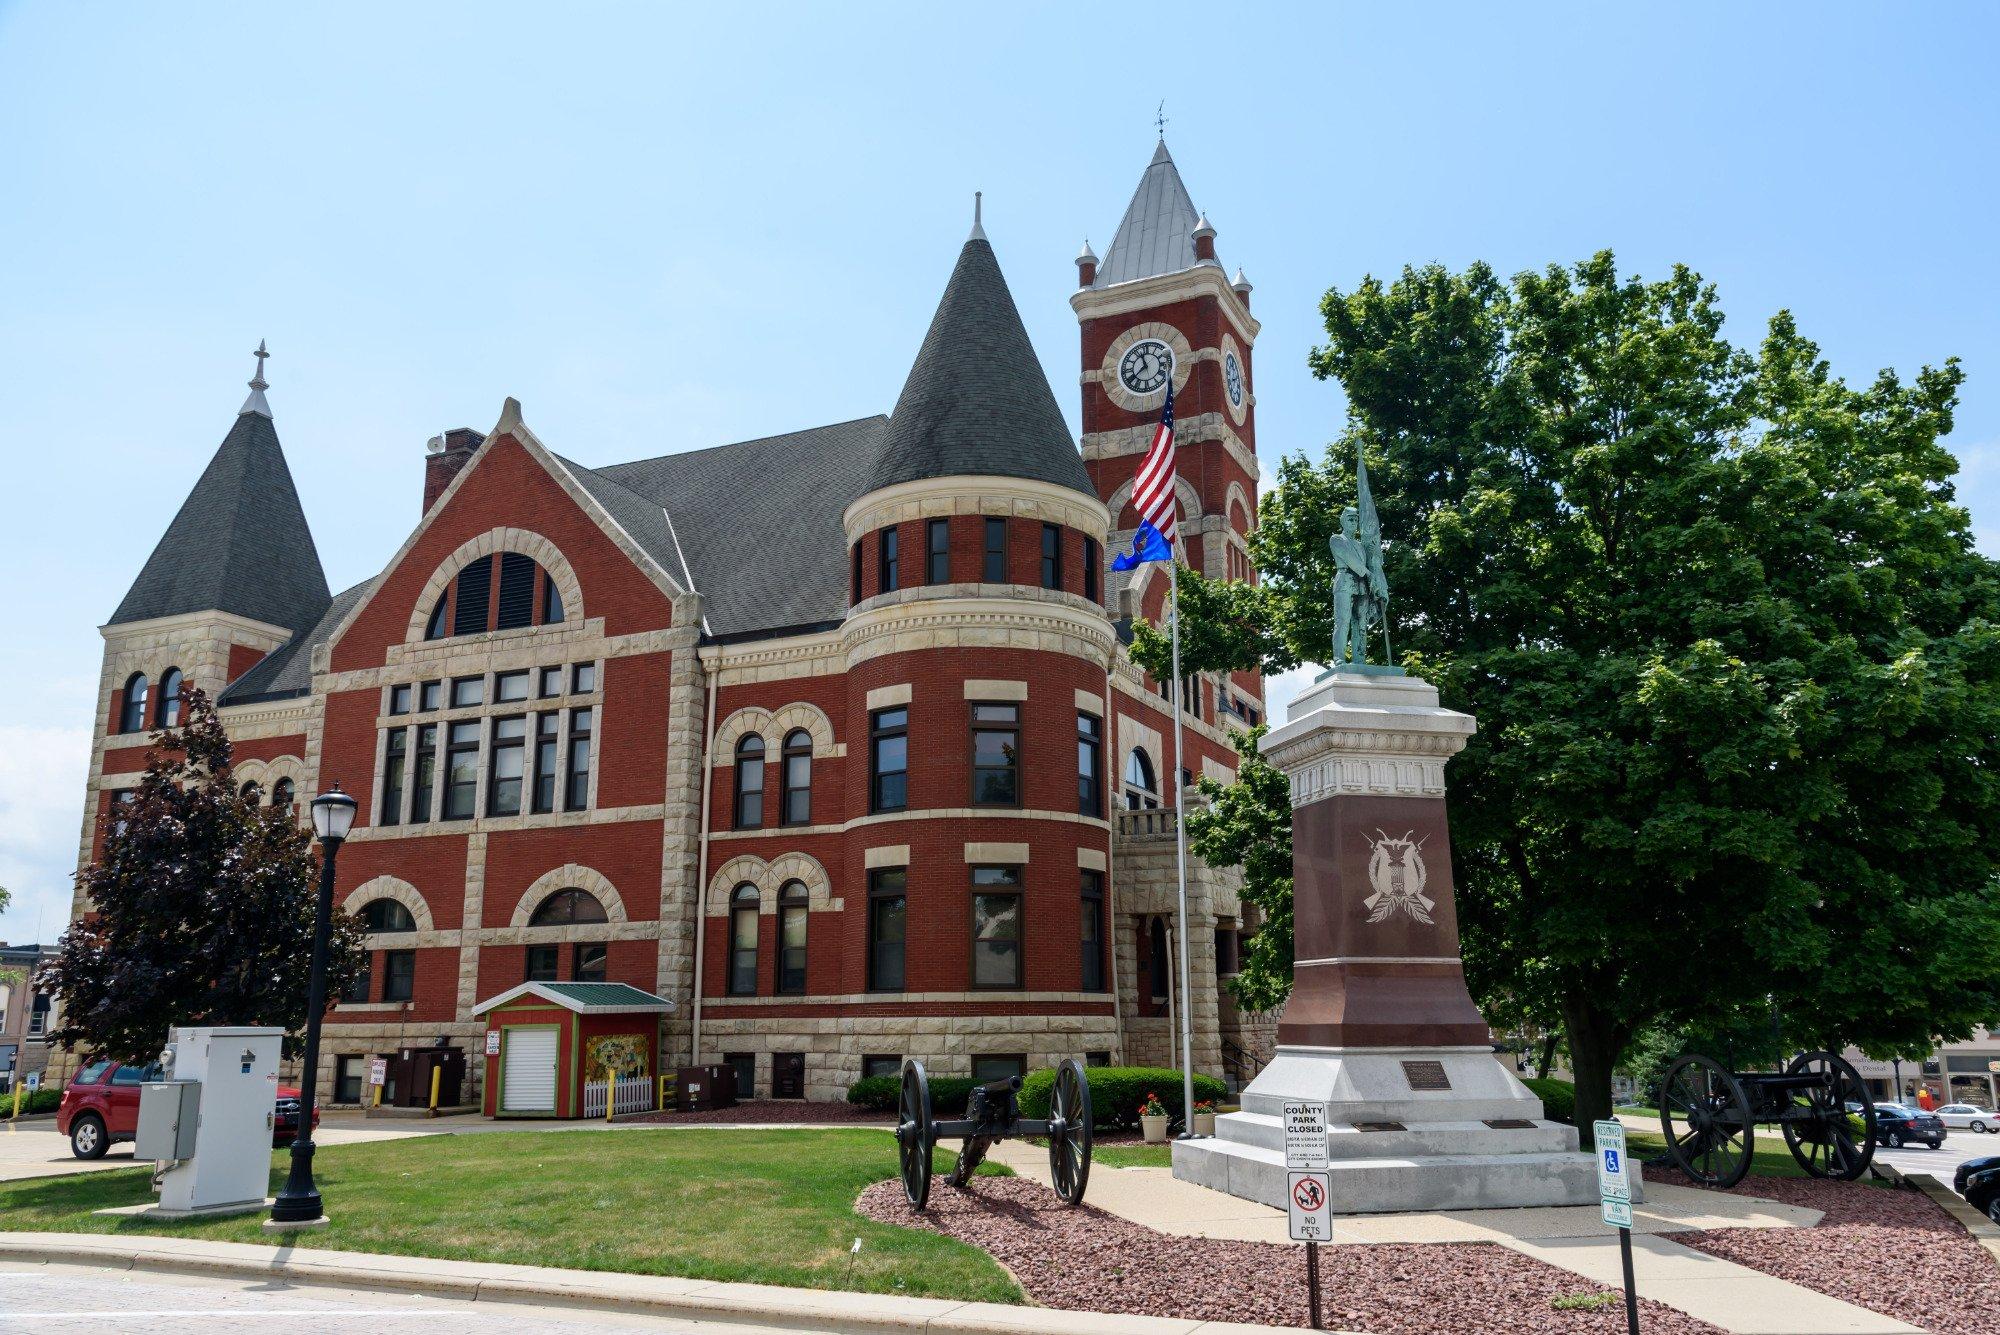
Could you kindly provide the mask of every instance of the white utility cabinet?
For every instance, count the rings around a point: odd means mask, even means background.
[[[192,1027],[173,1030],[171,1070],[174,1085],[199,1085],[192,1157],[168,1162],[161,1177],[160,1211],[174,1213],[261,1206],[269,1191],[273,1131],[282,1030],[258,1027]],[[153,1096],[164,1105],[169,1095]]]

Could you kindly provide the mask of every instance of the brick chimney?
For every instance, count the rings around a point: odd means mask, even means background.
[[[432,437],[427,443],[428,454],[424,490],[423,512],[427,513],[458,473],[472,457],[485,438],[482,434],[469,428],[462,427],[449,430],[441,435]]]

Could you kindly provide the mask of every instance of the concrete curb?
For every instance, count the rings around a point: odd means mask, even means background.
[[[1954,1217],[1996,1263],[2000,1265],[2000,1226],[1981,1214],[1933,1175],[1926,1173],[1906,1173],[1903,1180],[1920,1190]]]
[[[1294,1328],[1085,1312],[1011,1305],[696,1280],[667,1277],[220,1242],[156,1235],[143,1236],[0,1232],[0,1260],[91,1265],[119,1269],[287,1278],[301,1283],[412,1292],[471,1301],[559,1304],[640,1311],[656,1316],[744,1325],[769,1325],[841,1335],[1143,1335],[1275,1335]]]

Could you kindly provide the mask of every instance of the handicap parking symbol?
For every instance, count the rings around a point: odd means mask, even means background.
[[[1610,1175],[1616,1175],[1621,1172],[1619,1151],[1614,1148],[1607,1148],[1603,1151],[1604,1159],[1604,1172]]]

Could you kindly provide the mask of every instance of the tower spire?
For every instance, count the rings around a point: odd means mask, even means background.
[[[982,221],[982,204],[983,192],[975,191],[975,213],[973,226],[967,241],[976,240],[987,240],[986,235],[983,230]]]
[[[257,360],[257,370],[249,383],[250,392],[239,412],[239,416],[253,413],[269,419],[273,415],[263,393],[269,384],[264,377],[264,364],[269,355],[265,341],[261,339],[254,355]]]

